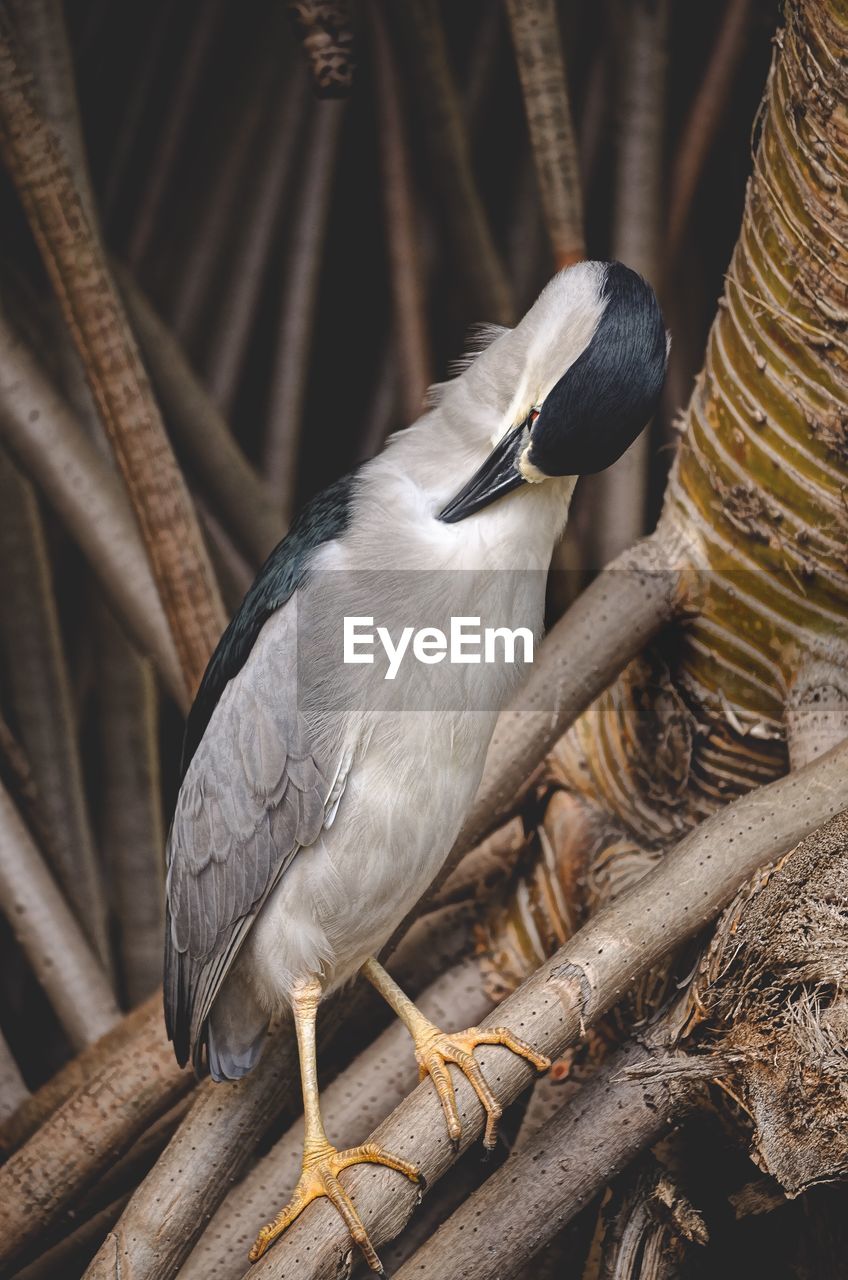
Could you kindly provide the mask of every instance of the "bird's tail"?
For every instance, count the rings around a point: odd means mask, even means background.
[[[253,991],[237,974],[231,973],[214,1003],[205,1026],[205,1036],[210,1074],[215,1081],[236,1080],[248,1074],[256,1064],[262,1053],[269,1026],[269,1016],[259,1003]]]

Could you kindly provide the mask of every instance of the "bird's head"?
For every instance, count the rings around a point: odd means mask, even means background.
[[[510,401],[492,451],[474,475],[439,513],[439,520],[455,524],[523,485],[599,472],[617,461],[655,413],[665,375],[669,343],[654,290],[637,273],[617,262],[582,262],[556,275],[516,329],[485,351],[488,374],[494,381],[510,380]]]

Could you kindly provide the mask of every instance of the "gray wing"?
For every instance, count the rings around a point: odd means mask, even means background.
[[[299,849],[316,842],[343,785],[340,763],[325,765],[314,754],[307,725],[297,707],[293,601],[268,621],[243,670],[226,686],[191,761],[179,795],[168,843],[165,1003],[166,1025],[181,1065],[191,1054],[196,1068],[200,1068],[211,1008],[259,910]]]

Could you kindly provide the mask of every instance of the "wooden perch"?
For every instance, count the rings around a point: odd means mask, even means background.
[[[586,1028],[612,1008],[628,985],[706,925],[748,875],[769,859],[785,851],[848,804],[848,745],[843,745],[801,770],[747,795],[704,822],[638,884],[601,911],[483,1023],[507,1025],[541,1052],[555,1059],[580,1039]],[[445,1130],[440,1102],[427,1080],[371,1135],[373,1140],[417,1164],[431,1187],[482,1132],[483,1112],[467,1080],[453,1076],[464,1127],[458,1150],[452,1147]],[[280,1243],[252,1269],[253,1280],[277,1280],[297,1274],[303,1280],[328,1280],[350,1274],[350,1241],[335,1210],[318,1201],[294,1223]],[[377,1248],[401,1230],[416,1206],[418,1190],[384,1171],[361,1167],[351,1170],[345,1183]],[[476,1054],[498,1100],[506,1107],[531,1080],[532,1070],[523,1060],[499,1048],[481,1050]]]
[[[174,1273],[190,1251],[206,1221],[249,1162],[258,1139],[276,1119],[300,1104],[296,1047],[288,1025],[273,1031],[260,1063],[248,1077],[232,1085],[202,1084],[191,1110],[153,1170],[136,1191],[123,1215],[86,1272],[87,1280],[114,1280],[116,1267],[131,1266],[133,1280],[157,1280]],[[415,993],[457,959],[457,949],[466,945],[467,930],[458,928],[456,913],[447,910],[435,921],[423,920],[396,955],[391,969],[406,990]],[[355,1030],[357,1039],[372,1032],[388,1016],[384,1004],[361,982],[353,993],[346,992],[327,1007],[318,1023],[321,1060],[341,1029]],[[162,1214],[165,1201],[171,1208],[166,1217]]]
[[[38,365],[33,354],[12,329],[6,317],[0,311],[0,433],[24,471],[44,493],[87,558],[117,614],[141,652],[150,656],[171,695],[187,710],[187,693],[173,641],[141,539],[120,482]]]
[[[116,278],[162,405],[176,449],[244,553],[254,565],[261,564],[286,531],[270,491],[242,451],[218,409],[192,369],[178,342],[129,273],[117,264],[113,264]]]
[[[102,248],[87,218],[69,164],[40,115],[34,99],[34,89],[7,19],[0,24],[0,149],[23,204],[87,374],[96,403],[126,484],[180,659],[187,691],[194,692],[224,625],[224,613],[185,485],[174,459],[133,338],[105,263]]]
[[[300,1118],[228,1195],[180,1271],[180,1280],[202,1280],[214,1274],[216,1280],[239,1280],[244,1273],[246,1250],[277,1206],[270,1201],[284,1203],[300,1176],[303,1140],[303,1122]],[[322,1091],[322,1113],[326,1129],[339,1149],[359,1143],[413,1088],[419,1076],[408,1031],[397,1019]],[[466,959],[437,979],[416,1002],[438,1026],[459,1027],[476,1025],[493,1007],[483,988],[477,963]]]
[[[118,1052],[110,1054],[105,1063],[88,1075],[81,1089],[65,1100],[35,1134],[0,1170],[0,1262],[5,1264],[25,1250],[51,1221],[143,1134],[148,1127],[193,1085],[193,1075],[177,1066],[162,1024],[161,999],[143,1007],[133,1025],[143,1033],[129,1041],[120,1038]],[[96,1046],[91,1055],[96,1064],[98,1053]]]
[[[66,904],[5,788],[0,785],[0,907],[73,1045],[78,1049],[90,1043],[108,1030],[120,1016],[108,981]]]
[[[581,186],[577,149],[569,99],[567,73],[562,47],[557,6],[553,0],[507,0],[507,7],[544,215],[556,269],[565,267],[585,256]]]
[[[397,1273],[397,1280],[455,1274],[466,1280],[489,1280],[495,1258],[498,1280],[508,1280],[521,1272],[528,1257],[534,1255],[586,1206],[596,1194],[637,1155],[656,1141],[686,1106],[686,1086],[672,1079],[634,1079],[627,1073],[646,1063],[650,1052],[638,1043],[614,1054],[572,1101],[562,1106],[549,1123],[476,1191]]]

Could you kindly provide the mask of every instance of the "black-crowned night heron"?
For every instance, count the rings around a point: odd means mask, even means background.
[[[495,719],[520,678],[521,661],[418,661],[401,664],[385,704],[374,694],[374,665],[342,669],[334,646],[340,597],[358,601],[357,611],[378,623],[406,608],[423,627],[430,619],[498,617],[502,608],[541,635],[546,575],[555,543],[563,531],[577,475],[607,468],[629,446],[656,408],[665,372],[668,342],[655,296],[644,280],[618,263],[585,262],[557,274],[516,329],[491,331],[489,345],[441,393],[436,407],[391,439],[383,453],[312,500],[267,562],[220,641],[188,718],[183,779],[169,838],[165,999],[167,1026],[179,1061],[202,1066],[204,1050],[214,1079],[239,1079],[255,1065],[271,1018],[290,1007],[297,1033],[305,1113],[304,1169],[293,1198],[253,1246],[256,1259],[314,1197],[329,1196],[375,1271],[381,1264],[338,1174],[355,1163],[379,1162],[416,1181],[416,1167],[370,1144],[339,1153],[324,1133],[319,1106],[314,1037],[318,1003],[328,993],[362,971],[411,1031],[419,1065],[434,1080],[453,1139],[461,1127],[447,1062],[467,1075],[487,1113],[485,1144],[493,1146],[500,1110],[472,1054],[477,1044],[502,1044],[543,1070],[547,1061],[506,1029],[444,1033],[422,1016],[374,958],[441,868],[477,788]]]

